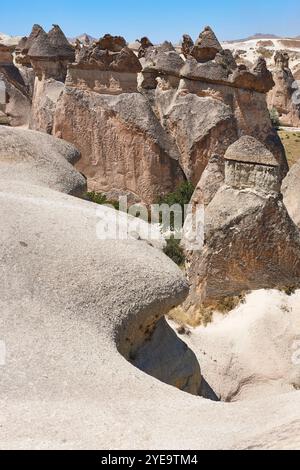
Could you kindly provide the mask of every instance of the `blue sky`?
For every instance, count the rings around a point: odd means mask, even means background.
[[[194,39],[206,24],[212,26],[220,40],[242,38],[258,32],[271,33],[286,36],[293,36],[300,35],[300,0],[251,0],[247,1],[227,0],[223,1],[217,0],[172,0],[149,0],[109,1],[83,0],[79,1],[61,0],[14,0],[7,1],[1,0],[0,15],[0,31],[9,34],[27,35],[33,23],[39,23],[46,29],[50,28],[53,22],[59,24],[68,36],[74,36],[86,32],[98,38],[106,33],[123,35],[129,42],[145,35],[155,42],[160,42],[166,39],[176,41],[180,39],[183,33],[189,33]]]

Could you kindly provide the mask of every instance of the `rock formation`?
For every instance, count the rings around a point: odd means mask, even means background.
[[[117,96],[85,91],[72,87],[67,87],[59,99],[56,110],[54,131],[56,135],[76,144],[83,156],[76,167],[87,176],[90,188],[100,192],[113,192],[121,194],[126,194],[134,201],[141,200],[148,204],[156,200],[159,194],[171,192],[184,178],[178,162],[179,156],[176,148],[165,131],[157,120],[148,101],[139,93],[123,93]],[[67,114],[68,120],[64,119]]]
[[[300,388],[300,372],[298,362],[297,342],[295,332],[299,331],[300,321],[299,310],[300,290],[290,295],[274,290],[259,290],[247,295],[242,303],[227,315],[215,314],[215,321],[205,327],[200,327],[192,330],[190,335],[186,339],[189,346],[195,353],[200,364],[203,377],[203,384],[208,383],[215,396],[222,401],[229,402],[256,400],[258,396],[272,401],[276,395],[289,393]]]
[[[182,53],[186,58],[191,55],[191,52],[194,46],[194,43],[192,39],[188,34],[184,34],[183,36],[182,45],[181,47]]]
[[[102,233],[116,212],[64,194],[65,170],[63,155],[72,161],[76,153],[74,148],[49,136],[17,130],[10,134],[5,127],[0,142],[6,138],[5,148],[10,150],[9,162],[1,156],[1,165],[11,164],[11,172],[1,173],[0,204],[2,227],[0,234],[0,268],[1,272],[0,299],[2,343],[6,349],[5,366],[1,368],[1,415],[4,422],[0,436],[1,448],[34,449],[121,449],[195,448],[200,449],[293,448],[299,447],[299,415],[300,393],[294,390],[299,386],[299,376],[289,377],[283,384],[284,395],[265,396],[240,403],[217,403],[194,396],[201,384],[200,368],[196,357],[170,329],[162,316],[187,296],[187,285],[181,271],[155,247],[151,238],[142,236],[143,228],[150,228],[145,222],[125,240],[97,239],[95,231],[96,226]],[[288,324],[288,313],[281,322],[273,323],[263,338],[273,338],[272,355],[268,352],[275,381],[288,371],[286,344],[282,340],[282,329],[288,330],[287,339],[292,339],[291,330],[297,323]],[[229,376],[234,378],[235,366],[241,363],[242,378],[249,377],[248,371],[258,371],[257,364],[245,364],[242,357],[227,364],[228,353],[219,360],[212,358],[215,375],[220,371],[222,358]],[[222,397],[237,397],[236,381],[230,390],[226,379],[220,390]],[[45,152],[36,172],[37,146],[40,141]],[[285,356],[280,358],[280,370],[276,369],[276,351],[284,351]],[[26,140],[26,162],[20,161],[22,143]],[[23,171],[12,171],[27,162],[29,166],[26,178]],[[61,173],[62,186],[49,189]],[[44,162],[47,180],[38,179]],[[70,176],[71,187],[79,176],[75,171]],[[47,161],[48,149],[53,148],[53,153]],[[212,337],[218,345],[218,335],[213,332]],[[270,307],[268,319],[275,315]],[[130,223],[130,218],[126,215],[123,222]],[[14,158],[14,144],[19,150]],[[266,222],[273,217],[268,211]],[[262,346],[253,340],[254,347]],[[191,393],[182,393],[176,387]],[[225,351],[228,343],[222,342]],[[267,375],[265,368],[261,374]]]
[[[1,181],[8,180],[41,186],[72,195],[81,196],[86,192],[86,179],[75,170],[73,166],[80,158],[80,154],[71,144],[43,133],[23,129],[7,128],[0,125],[0,175]]]
[[[161,194],[174,190],[180,181],[187,179],[197,184],[211,156],[217,154],[223,157],[226,149],[242,135],[253,135],[265,144],[279,162],[281,179],[287,172],[287,164],[280,140],[270,121],[265,95],[275,83],[262,58],[250,70],[243,66],[238,67],[230,51],[222,49],[212,30],[208,27],[202,32],[189,54],[186,47],[186,56],[178,54],[172,44],[167,41],[159,46],[153,46],[147,38],[141,39],[142,56],[140,60],[122,37],[106,35],[93,44],[87,45],[77,42],[75,62],[71,63],[71,56],[63,62],[64,70],[69,63],[65,85],[58,81],[59,77],[54,71],[61,62],[54,53],[55,44],[51,38],[54,33],[61,40],[62,32],[55,27],[53,33],[39,32],[28,53],[38,76],[42,73],[42,78],[36,82],[32,110],[31,128],[43,130],[74,143],[81,151],[82,158],[77,167],[86,174],[90,188],[100,191],[131,194],[134,200],[153,202]],[[137,163],[137,154],[142,155],[137,173],[124,169],[131,167],[130,158]],[[122,109],[132,110],[126,113],[125,120]],[[45,58],[41,60],[42,52],[44,46]],[[186,46],[192,43],[186,37]],[[150,128],[144,125],[151,122]],[[87,128],[92,131],[81,131]]]
[[[299,285],[300,273],[300,232],[289,216],[280,193],[280,172],[277,160],[262,144],[252,137],[244,136],[229,147],[225,154],[225,175],[224,184],[220,181],[218,190],[214,189],[215,194],[209,195],[205,212],[205,243],[202,250],[192,252],[188,257],[188,275],[191,285],[191,292],[185,307],[192,309],[202,303],[210,304],[225,297],[235,296],[250,290],[262,288],[281,288]],[[205,199],[206,187],[205,182],[199,185],[203,195],[201,202]]]
[[[228,146],[242,135],[252,135],[259,138],[277,158],[283,177],[287,172],[288,167],[281,142],[270,121],[266,100],[266,94],[274,84],[271,73],[267,70],[265,62],[262,58],[250,70],[243,66],[238,67],[230,51],[224,50],[217,43],[213,48],[212,33],[205,29],[201,37],[211,37],[204,45],[212,44],[214,60],[198,56],[200,62],[188,54],[185,63],[175,50],[164,50],[160,47],[148,49],[144,59],[142,77],[139,81],[139,89],[148,99],[159,118],[161,123],[175,141],[180,153],[180,163],[187,178],[197,185],[200,178],[211,156],[215,154],[223,156]],[[203,47],[199,40],[197,47]]]
[[[268,105],[270,109],[275,108],[278,113],[280,121],[283,125],[289,125],[297,127],[300,126],[300,107],[299,98],[297,92],[298,85],[297,85],[294,77],[289,67],[289,54],[278,51],[274,55],[275,68],[273,72],[273,76],[275,83],[275,87],[268,93]]]
[[[144,57],[146,52],[148,48],[153,46],[153,45],[150,40],[146,37],[142,37],[140,41],[140,47],[138,51],[138,57],[140,58]]]
[[[221,51],[222,47],[214,33],[210,27],[206,26],[199,36],[194,45],[191,51],[191,55],[199,62],[206,62],[215,59],[217,53]]]
[[[15,126],[28,124],[28,116],[30,113],[30,91],[28,86],[19,70],[15,66],[13,62],[13,51],[15,47],[6,42],[2,43],[0,41],[0,79],[2,91],[2,99],[0,104],[1,106],[0,110],[3,114],[7,123]]]
[[[75,60],[75,53],[74,48],[70,45],[62,31],[58,25],[54,25],[48,34],[38,26],[34,26],[33,30],[26,43],[23,53],[27,51],[27,55],[32,65],[35,75],[35,79],[31,113],[30,126],[32,129],[45,131],[51,135],[53,127],[53,116],[55,111],[56,103],[62,91],[67,72],[67,65]]]
[[[284,203],[288,211],[290,216],[297,226],[300,228],[300,166],[300,162],[298,161],[293,165],[287,175],[283,181],[282,186],[282,193],[284,197]]]

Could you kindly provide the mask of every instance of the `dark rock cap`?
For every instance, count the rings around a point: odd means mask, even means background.
[[[214,60],[216,54],[222,50],[222,47],[212,29],[208,26],[206,26],[199,36],[191,52],[191,54],[197,61],[201,62],[205,62],[210,60]]]
[[[22,53],[26,54],[29,50],[38,36],[42,33],[46,34],[44,30],[40,25],[36,24],[34,24],[32,28],[32,30],[25,43],[24,40],[26,38],[22,38],[18,46],[18,48]]]
[[[55,48],[59,57],[63,59],[68,59],[71,61],[73,61],[75,57],[74,53],[74,49],[67,39],[60,27],[57,25],[53,25],[53,28],[49,31],[48,36],[51,46]]]
[[[279,166],[279,165],[273,154],[258,140],[251,136],[245,135],[228,147],[228,148],[224,156],[225,160],[232,160],[245,163],[251,164],[255,164],[271,166],[275,167]]]
[[[53,46],[52,45],[48,37],[47,33],[43,30],[41,31],[40,31],[38,35],[33,42],[33,43],[28,52],[28,56],[31,58],[55,58],[58,56],[57,49]]]

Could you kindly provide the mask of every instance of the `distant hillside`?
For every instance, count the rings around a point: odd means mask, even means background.
[[[69,42],[74,43],[76,42],[76,39],[80,40],[81,42],[85,42],[87,38],[91,43],[97,39],[92,36],[86,33],[84,33],[80,35],[73,38],[68,38]]]
[[[268,39],[280,39],[280,36],[275,35],[266,33],[266,34],[261,33],[257,33],[253,35],[246,38],[233,40],[224,41],[228,43],[245,42],[250,40],[263,39],[261,38]]]
[[[275,35],[276,34],[262,33],[257,33],[253,35],[246,38],[233,40],[224,41],[224,42],[229,43],[237,43],[246,42],[251,40],[268,39],[285,39],[281,36]],[[294,37],[290,37],[287,39],[300,39],[300,34],[299,36]]]

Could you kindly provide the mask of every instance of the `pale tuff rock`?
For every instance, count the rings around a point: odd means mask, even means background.
[[[42,133],[21,129],[17,129],[0,126],[0,177],[2,181],[6,180],[19,181],[29,184],[30,183],[51,188],[69,194],[80,196],[86,191],[86,179],[75,170],[72,166],[80,159],[80,154],[71,144]]]
[[[274,290],[259,290],[247,295],[242,304],[227,315],[216,314],[213,322],[205,327],[196,328],[187,339],[187,343],[195,353],[201,365],[201,371],[203,378],[209,385],[219,399],[228,402],[236,402],[242,400],[255,400],[259,396],[264,397],[271,402],[276,394],[282,394],[291,392],[300,388],[299,359],[299,343],[295,339],[295,332],[299,332],[300,324],[300,290],[290,295]]]
[[[25,82],[19,70],[12,64],[0,66],[0,79],[5,89],[5,103],[3,103],[3,110],[7,117],[9,125],[16,126],[28,125],[30,115],[31,101],[30,91],[29,87]]]
[[[178,162],[179,154],[171,139],[161,126],[153,112],[149,103],[140,93],[124,93],[117,96],[104,95],[78,90],[74,88],[66,88],[60,98],[56,109],[54,131],[56,135],[74,143],[81,152],[82,156],[76,167],[87,176],[90,188],[100,192],[119,191],[132,193],[133,199],[137,197],[147,203],[155,201],[159,195],[173,190],[184,178]],[[64,119],[66,114],[70,116],[68,120]]]
[[[230,147],[225,155],[225,184],[221,186],[205,209],[205,242],[203,250],[190,253],[188,260],[188,275],[191,285],[191,292],[185,307],[193,309],[202,302],[209,303],[225,297],[233,296],[252,289],[294,286],[299,284],[300,274],[300,232],[289,216],[280,196],[280,177],[276,161],[267,150],[262,148],[260,143],[247,136],[242,138]]]
[[[236,189],[253,188],[257,188],[261,191],[265,190],[268,193],[280,191],[280,175],[278,170],[279,164],[273,155],[263,144],[253,137],[249,136],[243,136],[228,148],[225,154],[225,183],[229,186]]]
[[[268,105],[270,109],[275,108],[277,111],[282,125],[300,126],[300,104],[292,97],[297,97],[297,85],[295,82],[295,78],[289,67],[289,57],[288,53],[281,52],[277,51],[274,57],[275,65],[273,76],[275,83],[275,87],[268,93]]]
[[[0,402],[1,415],[6,424],[1,431],[1,448],[44,449],[126,449],[193,448],[202,449],[295,448],[299,446],[299,392],[288,392],[292,387],[283,387],[284,395],[275,395],[232,404],[216,403],[182,392],[161,382],[165,381],[192,393],[196,392],[200,383],[200,369],[194,354],[173,333],[161,317],[184,300],[188,287],[180,270],[158,250],[150,246],[152,240],[138,236],[127,240],[99,240],[94,233],[98,223],[101,227],[114,211],[51,190],[36,180],[33,172],[33,180],[24,182],[1,177],[0,204],[2,227],[0,234],[0,267],[3,281],[0,285],[1,330],[8,352],[1,379],[2,398]],[[284,320],[272,323],[271,338],[277,338],[271,358],[273,368],[282,345],[282,331],[297,329],[297,323],[290,325]],[[237,397],[236,380],[228,390],[227,380],[219,390],[222,396]],[[221,360],[226,364],[228,354],[221,359],[212,356],[214,377],[219,373]],[[285,366],[289,356],[288,351],[280,358],[281,376],[293,371]],[[239,357],[240,363],[244,368],[243,379],[253,370],[253,365]],[[300,379],[293,374],[288,380],[296,389]],[[228,374],[233,377],[237,361],[231,361]],[[144,374],[142,370],[152,373],[162,381]],[[205,373],[209,371],[209,356],[205,362]],[[49,177],[55,169],[49,165]],[[254,348],[262,344],[253,340]],[[54,138],[42,135],[49,142]],[[119,397],[112,404],[111,396]],[[221,343],[227,351],[225,338]],[[276,371],[275,379],[279,378],[280,372]]]
[[[289,172],[283,181],[282,186],[282,191],[284,198],[284,203],[286,206],[290,216],[297,226],[300,228],[300,163],[298,162],[291,166],[291,168]]]
[[[111,94],[129,93],[137,91],[137,73],[141,71],[141,65],[137,57],[131,49],[125,46],[123,41],[118,37],[114,38],[110,36],[101,39],[96,43],[88,47],[77,47],[76,59],[76,63],[69,65],[66,85],[86,90],[90,90],[98,93]],[[110,49],[103,49],[106,45]],[[120,50],[121,44],[123,46]]]

